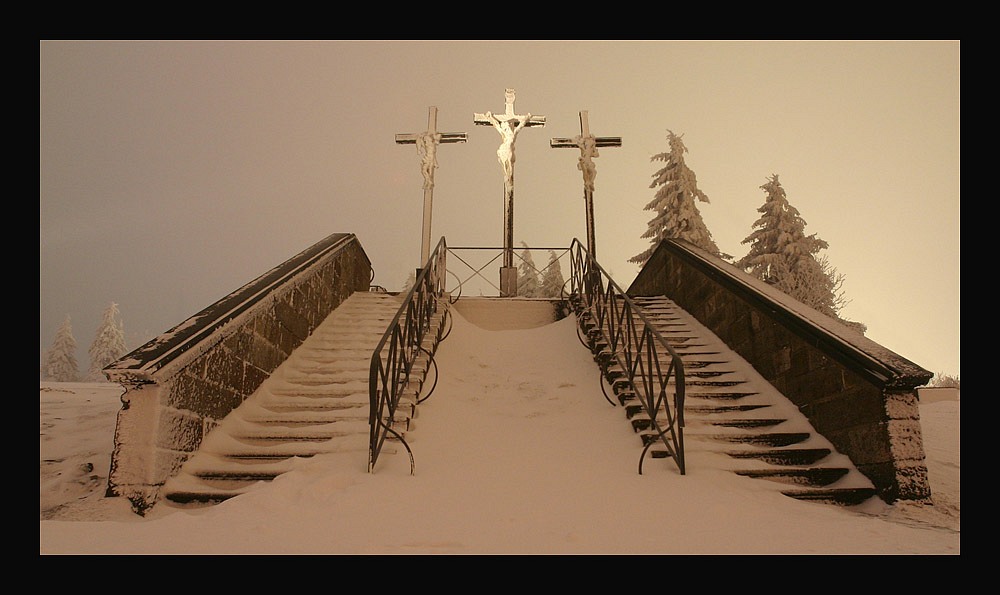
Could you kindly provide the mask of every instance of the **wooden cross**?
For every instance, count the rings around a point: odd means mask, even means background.
[[[584,182],[584,195],[586,206],[586,217],[588,250],[592,258],[596,258],[595,251],[595,237],[593,207],[593,200],[594,180],[596,176],[596,166],[592,159],[599,156],[596,147],[619,147],[623,144],[621,137],[595,137],[590,134],[589,126],[588,111],[584,110],[580,112],[581,135],[574,138],[554,138],[550,140],[550,148],[579,148],[581,152],[578,167],[583,172]]]
[[[516,295],[517,285],[517,273],[513,263],[513,184],[514,144],[517,135],[522,128],[530,127],[545,126],[546,117],[529,114],[519,115],[514,111],[515,90],[508,88],[505,92],[505,110],[503,114],[495,115],[490,112],[484,113],[474,113],[474,124],[479,125],[493,125],[501,135],[502,141],[497,151],[498,160],[502,167],[504,175],[504,241],[503,264],[501,268],[501,296],[507,297]]]
[[[463,143],[467,141],[467,133],[440,133],[436,131],[437,110],[436,106],[430,106],[428,116],[428,130],[422,133],[396,134],[395,139],[396,144],[416,144],[422,160],[421,168],[424,179],[423,223],[420,267],[424,266],[429,258],[429,248],[431,240],[431,225],[434,170],[437,166],[436,155],[436,145],[442,143]]]

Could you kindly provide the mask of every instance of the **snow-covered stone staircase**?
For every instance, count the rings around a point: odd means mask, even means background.
[[[740,475],[779,482],[783,494],[794,498],[846,505],[859,504],[875,495],[876,491],[870,480],[858,471],[848,457],[838,453],[829,441],[816,432],[799,409],[755,371],[751,365],[729,348],[709,330],[666,297],[634,297],[634,301],[654,327],[679,355],[684,363],[686,393],[684,438],[688,456],[707,451],[721,455],[717,459],[725,467]],[[652,438],[646,435],[651,425],[648,415],[632,393],[621,369],[612,363],[604,372],[635,431],[643,435],[643,444]],[[592,347],[597,358],[607,347],[599,343]],[[664,457],[666,452],[653,446],[650,455]],[[657,419],[663,428],[667,420]],[[670,361],[661,353],[662,361]]]
[[[297,457],[311,457],[319,454],[350,451],[367,452],[369,443],[369,375],[373,352],[402,303],[400,297],[382,292],[356,292],[335,309],[303,344],[242,404],[225,418],[206,438],[201,447],[163,487],[160,496],[175,503],[216,502],[241,494],[259,481],[269,481],[293,468]],[[394,428],[402,435],[411,427],[422,382],[429,366],[429,359],[423,354],[413,367],[409,383],[397,410]],[[424,341],[436,341],[432,330]],[[399,446],[387,443],[383,452]],[[359,467],[364,468],[365,455]]]

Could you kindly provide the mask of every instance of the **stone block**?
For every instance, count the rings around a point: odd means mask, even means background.
[[[283,327],[279,327],[274,345],[284,357],[281,359],[286,359],[302,342],[290,331]]]
[[[845,392],[842,370],[839,366],[828,366],[824,368],[812,369],[801,369],[793,366],[787,375],[788,383],[788,397],[803,406],[818,401],[836,399]]]
[[[900,492],[899,479],[895,465],[890,461],[870,464],[859,464],[855,462],[857,469],[863,474],[870,479],[876,488],[878,496],[883,500],[890,503],[896,501],[899,497]]]
[[[245,364],[267,372],[268,373],[272,372],[282,363],[287,359],[288,354],[277,347],[274,341],[280,341],[281,332],[276,328],[277,336],[273,337],[266,337],[256,334],[253,335],[251,342],[245,353]],[[245,382],[251,385],[255,382],[251,380]],[[246,367],[243,372],[246,373]]]
[[[910,419],[906,420],[892,420],[886,424],[891,450],[896,461],[924,461],[926,456],[923,446],[922,435],[922,430],[919,419]]]
[[[189,453],[199,449],[203,437],[202,432],[202,419],[188,410],[180,410],[172,408],[164,408],[160,415],[157,431],[156,446],[160,449]]]
[[[304,341],[309,335],[311,330],[307,319],[290,305],[282,301],[274,303],[274,314],[282,327],[290,332],[295,339],[300,343]]]
[[[914,464],[903,464],[898,466],[896,474],[897,492],[897,499],[930,502],[932,497],[926,464],[916,463]]]
[[[839,393],[814,400],[801,406],[802,411],[813,423],[814,427],[821,432],[825,433],[833,431],[864,426],[872,424],[878,427],[877,432],[881,433],[882,424],[886,422],[885,412],[880,395],[869,387],[867,390],[856,390],[849,393]]]
[[[192,411],[200,416],[221,419],[242,402],[243,395],[232,389],[207,381],[199,379],[193,379],[189,377],[182,390],[180,386],[171,391],[171,403],[173,407]]]
[[[243,359],[228,349],[223,348],[213,350],[206,355],[207,359],[206,364],[208,371],[208,377],[212,385],[217,385],[236,392],[242,392],[244,381],[243,377],[244,363]]]
[[[771,367],[773,375],[782,375],[789,371],[792,367],[791,348],[786,345],[771,349]]]
[[[165,386],[163,406],[197,411],[198,402],[207,391],[211,390],[212,385],[202,377],[183,372],[172,379],[169,384]]]
[[[278,340],[280,336],[280,325],[276,317],[272,315],[270,309],[254,317],[252,327],[253,333],[251,337],[257,336],[265,338],[274,344],[278,345]]]
[[[244,392],[245,396],[248,396],[257,390],[270,375],[273,370],[266,371],[248,363],[244,369],[244,377],[245,381]]]
[[[892,420],[919,420],[919,404],[915,393],[911,391],[900,393],[887,393],[885,396],[885,407],[888,418]]]
[[[189,459],[192,453],[187,452],[167,450],[161,448],[156,451],[155,457],[156,479],[152,483],[158,493],[158,491],[168,479],[176,474],[184,463]]]
[[[886,464],[893,464],[893,455],[885,424],[860,424],[855,426],[822,432],[840,452],[847,454],[857,466],[868,466]]]

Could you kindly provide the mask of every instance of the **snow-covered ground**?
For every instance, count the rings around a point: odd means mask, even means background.
[[[328,455],[302,460],[296,469],[239,497],[212,507],[182,508],[160,503],[145,518],[134,515],[125,499],[104,497],[121,388],[111,384],[40,383],[40,554],[586,554],[960,554],[960,395],[946,390],[922,401],[920,411],[934,506],[903,502],[890,506],[875,500],[853,509],[800,501],[780,495],[774,482],[741,477],[711,465],[715,454],[688,447],[687,474],[682,476],[670,460],[646,460],[643,476],[635,472],[641,445],[621,411],[604,400],[593,359],[576,337],[573,317],[535,328],[488,331],[455,312],[453,330],[437,351],[440,380],[406,438],[414,452],[416,471],[411,477],[406,454],[382,455],[374,473],[367,473],[366,453]]]

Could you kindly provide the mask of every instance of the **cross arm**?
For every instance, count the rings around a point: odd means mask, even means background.
[[[534,114],[525,126],[529,127],[546,126],[546,116],[534,116]],[[477,125],[492,125],[492,123],[486,115],[485,113],[474,113],[474,123]],[[498,120],[503,121],[510,118],[502,114],[498,115],[494,115]]]
[[[597,147],[618,147],[622,146],[622,137],[595,137],[595,143]],[[579,146],[573,138],[554,138],[550,140],[550,148],[579,148]]]
[[[444,143],[448,144],[453,143],[460,143],[467,142],[467,133],[440,133],[440,143]],[[395,142],[398,144],[416,144],[418,136],[417,134],[395,134]]]

